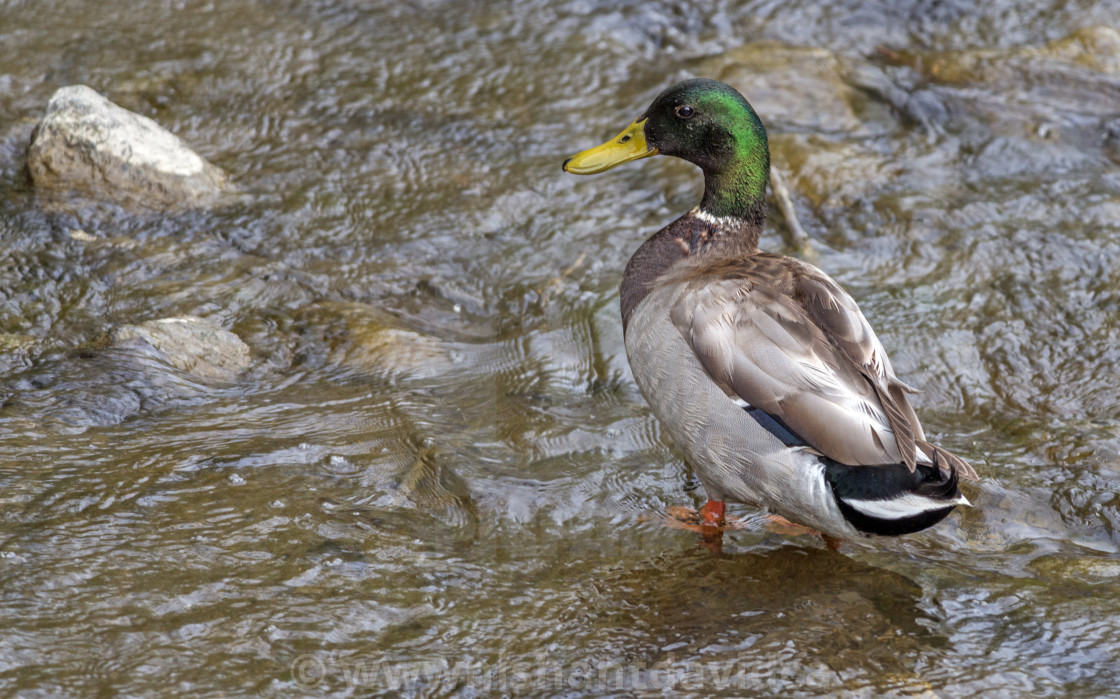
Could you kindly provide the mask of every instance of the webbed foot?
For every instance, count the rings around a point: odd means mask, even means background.
[[[844,541],[810,528],[793,522],[779,515],[773,514],[767,514],[767,527],[770,532],[786,535],[804,535],[819,536],[830,550],[837,551]]]
[[[724,531],[742,528],[742,522],[738,518],[725,518],[725,502],[708,500],[698,513],[694,508],[683,506],[672,506],[666,509],[666,525],[673,527],[696,532],[701,535],[701,544],[714,552],[720,553],[722,549],[722,535]]]

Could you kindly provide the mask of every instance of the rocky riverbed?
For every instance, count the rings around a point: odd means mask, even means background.
[[[316,1],[300,3],[45,0],[0,7],[0,514],[0,689],[12,695],[319,695],[514,696],[1106,695],[1120,683],[1120,11],[1115,2],[990,3],[977,7],[923,3],[526,2],[465,4]],[[670,505],[695,504],[702,491],[637,394],[623,351],[616,289],[629,253],[649,234],[696,202],[701,183],[691,166],[661,158],[578,181],[560,172],[562,158],[618,132],[670,82],[694,74],[732,81],[757,105],[816,263],[850,290],[880,335],[932,439],[971,460],[983,478],[966,490],[975,507],[909,539],[827,551],[815,541],[752,528],[730,535],[719,557],[655,520]],[[207,182],[171,198],[165,169],[114,171],[85,158],[87,186],[45,176],[61,169],[37,147],[54,96],[64,88],[89,102],[108,102],[190,150]],[[762,246],[784,252],[784,218],[775,214]]]

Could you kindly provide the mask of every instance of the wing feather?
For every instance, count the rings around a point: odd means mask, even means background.
[[[821,273],[817,275],[806,274],[797,277],[797,294],[809,320],[823,331],[832,346],[870,383],[889,423],[902,458],[910,470],[914,470],[918,453],[916,441],[923,437],[919,423],[904,393],[892,389],[905,387],[895,376],[884,348],[852,297],[832,280]]]
[[[912,390],[896,378],[883,347],[853,299],[834,282],[814,268],[786,257],[780,265],[774,258],[758,258],[721,270],[716,280],[709,274],[695,276],[670,310],[671,317],[709,375],[723,390],[781,419],[818,451],[843,464],[871,465],[904,462],[912,471],[918,459],[929,462],[935,458],[917,445],[924,436],[906,394]]]

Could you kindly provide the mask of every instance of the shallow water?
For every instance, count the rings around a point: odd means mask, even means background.
[[[0,7],[0,610],[0,688],[18,696],[145,694],[657,695],[1109,695],[1120,682],[1120,41],[1117,2],[988,3],[981,9],[941,3],[805,2],[685,5],[665,2],[371,3],[155,2],[116,4],[47,0]],[[561,174],[562,158],[618,132],[668,83],[693,74],[732,80],[760,110],[818,264],[859,299],[903,379],[923,390],[914,401],[931,439],[972,460],[983,480],[965,491],[976,506],[917,536],[829,552],[813,540],[750,529],[729,535],[722,556],[700,548],[692,535],[647,521],[670,505],[701,503],[703,493],[636,393],[622,345],[616,288],[630,250],[697,199],[701,182],[689,166],[655,158],[588,179]],[[80,81],[166,126],[235,178],[243,194],[209,212],[135,213],[100,205],[53,213],[31,190],[22,168],[27,139],[53,90]],[[237,333],[253,349],[252,367],[234,382],[199,381],[154,356],[81,348],[112,326],[180,315],[199,315]],[[776,217],[763,247],[782,250]]]

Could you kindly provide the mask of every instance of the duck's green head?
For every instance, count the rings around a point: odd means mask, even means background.
[[[758,217],[769,175],[769,152],[765,130],[755,111],[737,90],[724,83],[705,79],[693,79],[677,83],[661,93],[643,114],[617,136],[601,145],[582,152],[565,161],[563,170],[576,174],[594,174],[632,160],[658,154],[679,157],[697,165],[704,171],[706,187],[701,209],[715,216]]]

